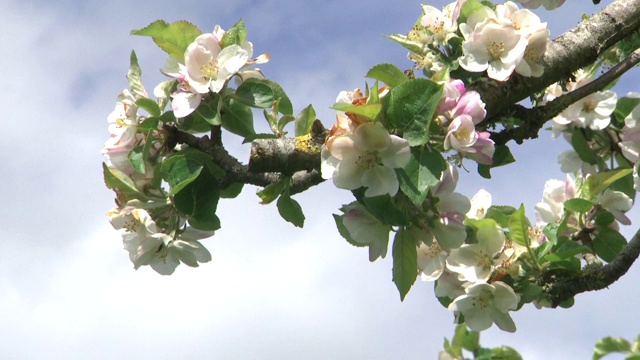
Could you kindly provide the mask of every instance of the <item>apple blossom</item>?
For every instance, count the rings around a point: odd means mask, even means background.
[[[616,93],[610,90],[606,90],[591,94],[577,101],[564,110],[557,116],[553,118],[554,123],[558,125],[562,129],[572,125],[583,128],[589,127],[594,130],[601,130],[607,127],[610,122],[610,117],[614,110],[617,102],[617,98]]]
[[[535,212],[537,220],[537,224],[542,227],[549,223],[560,223],[564,215],[564,202],[575,197],[576,197],[574,180],[567,174],[565,182],[555,179],[549,180],[545,183],[542,202],[535,205]]]
[[[455,36],[456,27],[453,19],[449,15],[430,5],[422,5],[423,12],[424,14],[420,20],[422,25],[431,33],[432,41],[437,45],[443,45],[447,43],[449,39]]]
[[[466,215],[469,218],[479,220],[484,218],[488,209],[491,207],[492,197],[490,193],[483,189],[480,189],[470,200],[471,207],[469,211]]]
[[[499,81],[503,81],[507,80],[516,67],[516,65],[522,58],[527,45],[527,38],[518,33],[512,25],[508,25],[491,18],[489,18],[484,21],[476,25],[472,33],[469,33],[462,45],[464,56],[459,59],[460,66],[466,70],[472,72],[482,72],[486,70],[489,77]]]
[[[630,225],[631,221],[624,213],[631,209],[633,201],[629,196],[622,192],[609,189],[606,189],[602,194],[598,195],[596,200],[603,208],[612,213],[617,221],[624,225]]]
[[[509,310],[516,310],[519,299],[519,296],[507,284],[497,281],[490,284],[484,283],[475,283],[465,288],[465,294],[455,298],[449,306],[449,310],[463,314],[465,322],[469,328],[475,331],[483,331],[489,328],[495,323],[500,329],[510,332],[515,332],[516,328],[515,324],[508,313]]]
[[[445,297],[450,299],[454,299],[464,294],[465,293],[464,286],[466,284],[470,284],[459,280],[457,274],[450,271],[445,268],[442,273],[437,280],[434,292],[437,297],[441,298]]]
[[[457,168],[449,164],[447,170],[442,174],[440,182],[435,186],[430,189],[433,196],[438,201],[428,198],[426,199],[423,208],[431,210],[437,216],[433,224],[432,232],[440,247],[447,251],[459,247],[467,237],[466,228],[463,223],[465,218],[464,214],[468,212],[470,208],[470,200],[461,194],[454,192],[458,178]]]
[[[514,0],[520,3],[524,6],[528,8],[537,8],[542,5],[544,6],[546,10],[551,10],[556,9],[556,8],[561,6],[565,1],[566,0]]]
[[[338,137],[334,139],[329,150],[330,155],[325,154],[322,176],[326,179],[332,178],[335,186],[342,189],[353,190],[363,186],[367,188],[364,195],[369,197],[387,194],[392,196],[396,194],[399,186],[399,182],[393,169],[405,166],[410,158],[409,143],[404,139],[391,134],[379,123],[368,123],[358,127],[353,134]]]
[[[447,268],[452,271],[458,273],[460,280],[473,282],[484,281],[488,281],[494,269],[511,255],[502,253],[505,244],[505,236],[503,230],[491,219],[481,220],[476,236],[478,242],[475,244],[464,244],[459,248],[451,250],[447,260]]]
[[[623,156],[633,163],[637,163],[640,158],[640,120],[640,106],[636,106],[625,119],[625,125],[622,129],[620,134],[621,140],[618,144],[619,147]]]
[[[436,241],[432,241],[431,245],[428,245],[423,242],[420,243],[417,250],[418,258],[418,269],[421,275],[421,279],[424,281],[433,281],[439,278],[444,270],[447,254],[439,245]]]
[[[389,235],[391,228],[389,225],[383,223],[370,213],[359,202],[354,202],[342,208],[343,213],[343,223],[352,239],[359,244],[368,245],[369,249],[369,260],[372,262],[380,257],[385,258],[388,249]]]
[[[451,149],[459,151],[463,148],[470,147],[474,145],[478,137],[478,134],[475,130],[475,126],[470,115],[462,115],[453,119],[448,128],[448,132],[444,140],[444,149],[447,150]]]

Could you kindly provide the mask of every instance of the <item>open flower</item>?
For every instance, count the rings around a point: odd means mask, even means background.
[[[397,193],[399,185],[394,169],[404,167],[410,159],[410,150],[408,142],[404,139],[391,134],[379,123],[368,123],[358,127],[353,134],[338,137],[333,140],[331,147],[323,156],[322,176],[326,179],[331,177],[336,187],[349,190],[354,190],[362,186],[366,187],[365,196],[370,197],[388,194],[392,196]]]
[[[452,271],[458,273],[460,280],[474,282],[484,282],[488,281],[494,269],[504,261],[508,256],[502,253],[505,243],[505,235],[501,228],[492,219],[486,219],[479,222],[480,226],[476,233],[476,237],[478,241],[476,244],[466,244],[457,249],[453,249],[450,253],[447,259],[447,268]]]
[[[558,125],[562,129],[571,125],[583,128],[589,127],[594,130],[601,130],[607,127],[610,122],[610,117],[614,110],[617,102],[617,98],[616,93],[610,90],[605,90],[591,94],[579,100],[571,105],[557,116],[553,118],[554,125]]]
[[[492,197],[490,193],[483,189],[481,189],[472,197],[470,201],[471,205],[471,209],[467,212],[466,216],[469,218],[479,220],[484,218],[488,209],[491,207],[492,201]]]
[[[468,35],[462,45],[464,55],[460,60],[460,66],[466,70],[472,72],[482,72],[486,70],[489,77],[499,81],[503,81],[507,80],[515,68],[517,63],[522,59],[528,42],[525,36],[519,34],[511,24],[506,24],[490,17],[475,26],[474,30]]]
[[[428,245],[423,242],[420,243],[417,250],[417,262],[422,281],[434,281],[438,279],[444,271],[447,254],[439,245],[436,241],[432,241],[431,245]]]
[[[510,310],[515,310],[519,300],[519,296],[507,284],[497,281],[490,284],[484,283],[477,283],[466,287],[465,294],[455,298],[448,308],[453,311],[461,313],[464,317],[465,322],[470,329],[476,331],[483,331],[489,328],[495,323],[500,329],[510,332],[515,332],[516,327],[508,312]]]
[[[369,248],[369,260],[372,262],[380,257],[385,258],[388,249],[389,235],[391,228],[389,225],[383,223],[370,213],[359,202],[353,202],[342,209],[345,213],[343,216],[343,223],[353,241],[359,244],[367,245]]]

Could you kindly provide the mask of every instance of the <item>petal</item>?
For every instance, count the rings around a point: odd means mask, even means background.
[[[369,188],[365,191],[365,196],[371,197],[388,194],[393,197],[397,193],[399,185],[399,182],[394,170],[385,166],[375,165],[363,173],[361,179],[362,185]]]

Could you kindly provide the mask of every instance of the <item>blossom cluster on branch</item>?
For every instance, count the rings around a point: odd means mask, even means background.
[[[543,113],[542,107],[554,108],[552,127],[554,137],[563,136],[574,148],[558,157],[567,179],[546,182],[541,202],[535,206],[536,223],[527,220],[524,206],[492,206],[490,194],[483,190],[470,199],[456,190],[459,168],[475,164],[480,175],[491,179],[491,169],[515,162],[506,142],[495,142],[496,129],[510,131],[527,123],[509,113],[489,121],[483,96],[469,85],[483,81],[499,82],[544,76],[550,32],[537,15],[513,2],[495,5],[475,0],[459,0],[440,10],[424,4],[420,17],[408,34],[388,37],[408,49],[415,68],[405,72],[390,64],[374,65],[365,75],[373,82],[363,90],[342,91],[335,100],[336,122],[327,132],[318,120],[311,104],[294,116],[293,105],[282,87],[253,66],[270,60],[266,54],[253,58],[253,44],[246,40],[246,28],[241,20],[226,32],[217,25],[212,33],[203,33],[191,23],[158,21],[132,34],[151,37],[170,56],[161,72],[170,78],[154,88],[152,100],[142,84],[140,67],[133,51],[128,75],[129,85],[118,97],[114,111],[108,117],[110,137],[103,146],[105,184],[116,193],[116,207],[107,213],[114,228],[123,231],[123,245],[136,269],[146,264],[162,275],[172,274],[180,263],[195,267],[213,258],[200,241],[213,235],[222,224],[216,214],[220,198],[235,198],[247,183],[261,187],[257,194],[262,204],[275,202],[282,218],[300,228],[307,219],[293,195],[327,178],[338,188],[351,191],[355,199],[333,215],[339,232],[352,245],[367,248],[370,262],[387,256],[391,244],[393,280],[403,300],[417,279],[435,283],[435,297],[473,331],[483,331],[495,324],[504,331],[516,331],[510,313],[531,302],[538,307],[571,306],[578,291],[563,292],[557,281],[567,282],[599,269],[627,269],[640,251],[640,235],[628,244],[619,229],[632,221],[626,216],[640,187],[640,97],[634,94],[618,97],[610,88],[584,91],[600,80],[594,77],[602,64],[624,63],[640,45],[638,38],[629,39],[619,50],[609,49],[596,64],[569,75],[533,98],[533,110]],[[223,129],[253,143],[250,162],[247,166],[227,152],[222,139]],[[255,133],[253,111],[260,108],[272,133]],[[520,1],[527,6],[560,7],[562,0]],[[287,137],[289,124],[293,126],[294,137]]]

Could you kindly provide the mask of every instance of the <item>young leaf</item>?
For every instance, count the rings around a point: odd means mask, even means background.
[[[269,84],[262,80],[258,79],[247,79],[236,89],[235,98],[246,105],[257,108],[267,108],[271,107],[275,99],[274,91]]]
[[[146,90],[144,88],[141,77],[142,75],[135,52],[132,50],[130,57],[130,67],[127,74],[127,78],[131,92],[136,99],[142,98],[146,98],[147,96]]]
[[[225,198],[232,199],[237,197],[241,192],[243,188],[244,184],[244,183],[235,182],[225,188],[220,190],[220,196],[221,198]]]
[[[369,70],[365,76],[366,77],[375,79],[383,82],[390,87],[394,87],[408,80],[408,77],[399,69],[396,66],[386,63],[376,65]]]
[[[520,208],[516,212],[512,214],[509,220],[509,231],[511,238],[511,240],[520,245],[528,247],[530,242],[528,230],[529,230],[529,222],[525,215],[524,205],[521,204]]]
[[[411,157],[409,163],[401,170],[396,170],[400,178],[400,190],[415,203],[420,204],[424,201],[429,191],[429,187],[437,184],[443,171],[446,169],[446,162],[440,152],[427,148],[415,147],[411,149]]]
[[[332,214],[336,224],[336,226],[340,235],[350,244],[357,247],[367,247],[368,245],[369,244],[359,243],[353,240],[348,230],[344,225],[343,218],[343,216],[334,214]]]
[[[290,197],[288,187],[281,195],[278,199],[277,204],[278,211],[282,218],[287,221],[298,227],[302,228],[304,225],[305,217],[302,211],[302,209],[298,202]]]
[[[136,105],[141,108],[148,112],[151,116],[155,117],[159,117],[161,114],[161,110],[159,106],[156,102],[151,99],[145,97],[141,97],[136,100]]]
[[[512,214],[516,212],[516,208],[509,206],[492,206],[487,209],[487,211],[484,217],[495,220],[502,228],[508,228],[509,220]]]
[[[270,80],[263,79],[262,82],[269,85],[273,91],[275,100],[280,99],[278,106],[278,112],[284,115],[293,115],[293,107],[291,101],[282,88],[278,83]]]
[[[285,177],[276,182],[271,184],[265,187],[264,189],[257,191],[257,195],[261,198],[261,204],[268,204],[278,198],[283,191],[287,183],[290,179]]]
[[[632,173],[633,169],[625,168],[627,169],[611,170],[612,171],[601,172],[587,178],[582,187],[582,192],[587,199],[592,199],[596,196],[601,193],[616,181]]]
[[[570,199],[566,201],[565,200],[564,206],[565,210],[570,211],[581,213],[585,213],[591,209],[594,205],[592,202],[584,199],[578,198],[573,198],[575,199]]]
[[[597,164],[597,158],[586,139],[583,130],[580,128],[576,127],[572,133],[571,142],[572,146],[582,161],[591,164]]]
[[[187,48],[202,32],[196,26],[189,22],[185,21],[177,21],[171,24],[159,19],[142,29],[132,31],[131,35],[150,36],[159,47],[170,55],[182,62],[184,61],[184,54]]]
[[[309,106],[302,110],[295,119],[295,136],[301,136],[306,135],[310,132],[312,125],[316,118],[316,113],[312,105]]]
[[[613,353],[631,353],[631,346],[629,342],[625,339],[621,338],[605,337],[596,343],[592,360],[598,360],[606,355]]]
[[[103,173],[105,184],[109,189],[116,191],[116,193],[121,194],[126,197],[127,200],[132,199],[144,199],[146,198],[136,187],[132,179],[118,169],[108,167],[106,163],[103,163]]]
[[[400,293],[401,300],[403,300],[416,280],[418,271],[417,264],[417,245],[415,241],[403,227],[395,235],[392,251],[393,261],[393,275],[392,279]]]
[[[355,105],[347,103],[337,103],[333,105],[332,109],[340,111],[347,112],[362,116],[372,120],[375,120],[381,111],[382,109],[382,104],[378,103],[367,104],[361,105]]]
[[[217,230],[220,226],[220,221],[216,215],[217,205],[220,197],[220,193],[217,179],[209,172],[207,168],[203,168],[195,180],[191,181],[173,196],[173,202],[177,210],[186,215],[190,224],[195,228],[201,230]]]
[[[624,126],[624,120],[631,112],[636,106],[640,104],[640,98],[622,97],[617,100],[616,107],[612,115],[614,123],[618,125],[620,128]]]
[[[225,33],[219,44],[221,48],[224,48],[231,45],[242,45],[245,40],[247,33],[244,22],[241,18],[240,20],[229,29]]]
[[[408,141],[411,146],[424,145],[429,139],[429,134],[428,129],[442,93],[442,86],[429,80],[423,79],[414,79],[403,82],[391,90],[383,99],[383,103],[385,103],[385,116],[388,128],[393,128],[401,130],[404,138]]]
[[[188,159],[182,155],[175,155],[168,158],[162,163],[161,170],[162,178],[170,185],[171,189],[169,193],[169,196],[175,195],[192,182],[199,176],[203,168],[202,164],[196,161]]]
[[[144,174],[145,172],[144,149],[144,145],[139,145],[131,150],[128,154],[128,159],[133,168],[138,172]]]
[[[515,162],[515,159],[510,151],[509,147],[505,145],[497,145],[492,159],[493,163],[490,165],[478,164],[477,170],[479,174],[483,177],[487,179],[491,179],[490,169],[493,168],[509,164]]]
[[[230,97],[223,100],[222,123],[223,128],[237,135],[248,138],[256,135],[253,124],[253,115],[250,108],[238,101]]]
[[[627,243],[626,239],[617,231],[608,227],[598,228],[596,235],[593,239],[593,247],[596,254],[598,256],[606,262],[611,262],[626,245]]]

